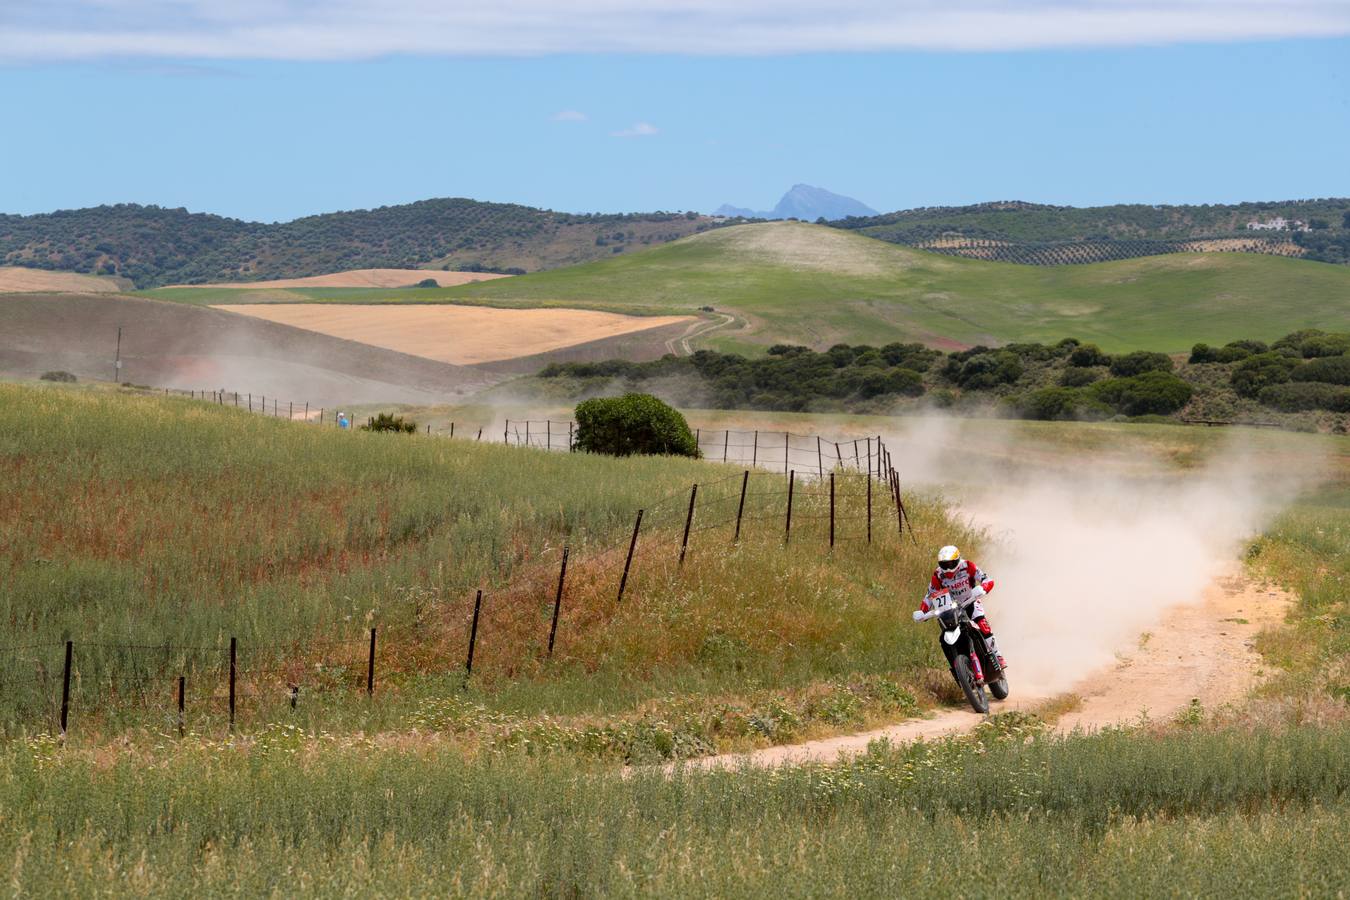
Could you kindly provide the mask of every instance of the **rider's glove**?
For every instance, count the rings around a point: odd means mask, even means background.
[[[912,615],[915,622],[922,621],[925,614],[923,611],[915,610]]]

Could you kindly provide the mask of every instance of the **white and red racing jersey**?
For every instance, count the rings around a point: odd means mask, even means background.
[[[993,589],[993,581],[972,561],[964,560],[954,570],[944,570],[939,567],[935,569],[930,582],[930,586],[921,607],[922,611],[927,612],[929,608],[928,600],[935,593],[944,589],[949,591],[954,601],[961,605],[969,599],[971,591],[978,585],[986,593]]]

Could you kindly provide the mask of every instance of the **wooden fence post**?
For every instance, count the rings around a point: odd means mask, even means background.
[[[478,589],[476,596],[472,618],[470,636],[466,663],[465,684],[466,688],[468,679],[471,675],[481,606],[483,591]]]
[[[743,513],[748,486],[749,470],[743,471],[743,479],[738,508],[733,543],[738,543],[741,530]]]
[[[504,444],[509,443],[510,419],[506,419],[504,427]]]
[[[862,468],[859,451],[858,443],[857,439],[853,439],[853,447],[855,459],[855,466],[859,472],[862,472]]]
[[[823,470],[823,462],[822,443],[821,439],[818,435],[816,438],[817,445],[818,465],[818,477],[823,479],[824,475]]]
[[[483,428],[482,430],[481,426],[478,430],[476,439],[477,441],[481,441],[482,433]]]
[[[575,422],[570,420],[568,421],[568,452],[570,453],[575,451],[574,438],[574,430]]]
[[[637,515],[631,538],[617,595],[616,604],[622,601],[626,586],[644,513],[644,509],[639,509]]]
[[[785,544],[790,543],[791,521],[795,476],[795,470],[789,472],[786,512],[785,539]]]
[[[835,472],[831,471],[829,481],[830,512],[829,527],[829,545],[832,551],[835,543]]]
[[[698,485],[696,483],[692,485],[688,510],[683,534],[682,543],[678,564],[682,566],[687,552],[688,542],[694,513],[696,496]]]
[[[563,549],[561,568],[555,598],[555,604],[553,612],[548,644],[548,656],[551,657],[553,653],[562,597],[564,589],[565,578],[569,553],[569,548],[565,545]]]
[[[367,692],[368,696],[373,695],[377,628],[372,625],[370,632],[367,677]]]
[[[729,440],[730,432],[728,428],[724,433],[724,454],[723,461],[725,464],[728,460]]]
[[[229,729],[232,734],[235,728],[236,696],[236,638],[232,636],[230,640],[229,655],[229,674],[228,695],[229,717]]]
[[[63,738],[67,735],[70,685],[73,651],[73,640],[67,640],[65,646],[62,695],[60,714],[60,731]]]
[[[455,423],[452,421],[450,424],[450,437],[453,438],[455,431]]]

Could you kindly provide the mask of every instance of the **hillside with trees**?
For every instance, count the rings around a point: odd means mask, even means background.
[[[356,268],[431,268],[519,273],[576,264],[671,240],[715,226],[713,219],[692,213],[574,214],[455,198],[430,200],[398,206],[318,215],[275,224],[249,222],[179,209],[123,204],[29,216],[0,215],[0,264],[129,278],[139,288],[225,281],[246,281],[309,276]]]
[[[1077,264],[1179,252],[1213,251],[1267,253],[1334,263],[1350,262],[1350,197],[1234,204],[1174,205],[1125,204],[1082,208],[1009,201],[958,207],[925,207],[863,218],[855,217],[827,223],[883,240],[941,253],[1033,265]]]

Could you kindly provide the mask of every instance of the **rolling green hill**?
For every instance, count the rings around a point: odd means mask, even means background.
[[[1272,339],[1299,328],[1350,329],[1350,268],[1249,254],[1177,254],[1078,266],[1031,267],[942,256],[909,249],[833,228],[782,221],[719,229],[624,257],[537,274],[435,291],[404,292],[408,298],[528,306],[574,306],[660,314],[707,307],[736,316],[739,327],[717,329],[699,342],[723,350],[758,350],[775,343],[799,343],[821,348],[838,342],[880,344],[895,340],[920,340],[938,347],[1080,337],[1109,350],[1151,349],[1182,352],[1198,341],[1219,343],[1244,337]]]

